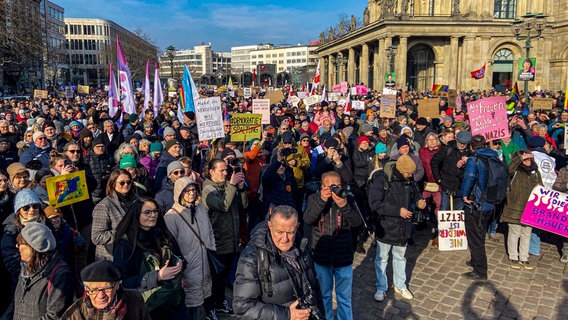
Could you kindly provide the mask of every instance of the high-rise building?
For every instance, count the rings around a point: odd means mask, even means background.
[[[62,84],[61,71],[67,66],[65,58],[66,54],[65,43],[65,33],[64,8],[48,0],[41,0],[40,9],[43,19],[43,36],[45,43],[43,61],[43,87],[50,89]]]
[[[128,63],[134,85],[138,86],[144,79],[147,58],[151,61],[157,61],[157,47],[142,37],[109,20],[84,18],[64,18],[65,24],[66,47],[68,51],[67,60],[68,67],[65,71],[65,80],[74,83],[88,85],[94,87],[103,87],[109,81],[109,63],[116,64],[116,37],[118,36]]]

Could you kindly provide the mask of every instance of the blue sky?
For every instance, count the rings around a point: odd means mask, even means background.
[[[201,1],[187,0],[100,0],[88,1],[66,0],[51,0],[65,9],[65,17],[82,18],[98,18],[111,20],[131,31],[140,27],[150,36],[162,51],[171,44],[178,49],[192,48],[202,42],[211,43],[214,51],[229,51],[232,46],[246,45],[269,42],[275,45],[305,43],[311,40],[317,40],[322,31],[327,31],[331,25],[338,25],[340,14],[361,18],[368,1],[362,0],[333,0],[259,1],[249,0],[235,1],[205,0]]]

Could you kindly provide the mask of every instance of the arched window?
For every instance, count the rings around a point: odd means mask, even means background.
[[[512,84],[513,66],[514,55],[512,51],[508,49],[503,48],[496,52],[493,58],[493,65],[492,72],[493,70],[492,84],[496,89],[503,88],[510,89]]]
[[[516,8],[517,8],[516,4],[517,0],[495,0],[494,5],[494,18],[499,19],[511,19],[515,18],[516,14]]]

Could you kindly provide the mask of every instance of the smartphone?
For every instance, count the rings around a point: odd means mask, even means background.
[[[170,257],[168,264],[168,267],[173,267],[177,265],[180,259],[176,256],[172,254]]]
[[[234,173],[238,173],[242,172],[242,167],[238,166],[234,167],[233,171]]]

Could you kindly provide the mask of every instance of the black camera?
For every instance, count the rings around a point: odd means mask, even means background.
[[[347,190],[342,188],[339,186],[334,184],[329,186],[330,190],[339,197],[342,198],[346,198],[348,194],[348,192]]]
[[[241,163],[240,159],[236,158],[232,158],[228,159],[228,164],[232,166],[241,166]]]
[[[315,302],[316,300],[310,292],[310,294],[303,295],[305,296],[299,298],[298,301],[297,309],[303,310],[308,309],[311,311],[310,315],[310,319],[319,320],[324,320],[325,318],[317,306]]]
[[[286,158],[287,157],[292,154],[296,154],[297,153],[297,149],[295,148],[283,148],[280,153],[282,157]]]

